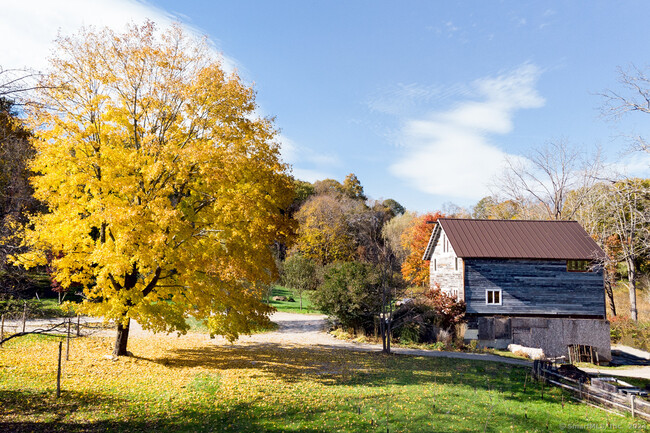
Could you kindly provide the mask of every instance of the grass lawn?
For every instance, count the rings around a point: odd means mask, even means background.
[[[311,291],[303,291],[302,298],[302,310],[300,310],[300,299],[299,295],[290,289],[277,285],[272,290],[271,297],[278,296],[283,296],[288,299],[293,298],[296,302],[282,301],[270,301],[270,305],[274,307],[279,311],[285,312],[311,314],[312,313],[321,313],[312,303],[310,297]]]
[[[42,432],[139,431],[175,432],[383,432],[408,432],[484,432],[643,431],[647,424],[576,403],[558,389],[545,387],[543,399],[541,385],[530,381],[528,370],[501,364],[474,361],[382,355],[325,348],[281,347],[277,345],[217,345],[198,333],[181,337],[159,336],[131,339],[129,349],[137,356],[113,361],[102,357],[110,352],[111,338],[92,337],[73,340],[70,360],[65,365],[61,399],[54,399],[57,345],[56,339],[32,336],[13,340],[0,350],[0,431]]]

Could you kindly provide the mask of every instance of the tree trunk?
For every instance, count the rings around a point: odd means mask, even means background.
[[[635,265],[634,260],[627,260],[628,272],[628,285],[630,305],[630,318],[635,321],[639,320],[638,319],[637,309],[636,294],[636,269]]]
[[[609,304],[611,313],[614,317],[617,315],[614,297],[613,294],[613,284],[609,277],[608,275],[605,284],[605,291],[608,301],[609,299]]]
[[[118,322],[116,338],[113,352],[113,356],[128,356],[127,347],[130,325],[130,319],[128,319],[126,326],[122,326],[122,322]]]
[[[392,315],[391,313],[391,317],[388,321],[387,319],[386,328],[386,348],[385,352],[389,354],[391,353],[391,329]]]

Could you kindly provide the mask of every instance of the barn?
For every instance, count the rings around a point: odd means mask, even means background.
[[[442,290],[465,301],[467,321],[466,340],[476,340],[480,347],[506,348],[510,343],[542,349],[548,358],[590,355],[594,361],[606,362],[611,359],[610,334],[609,323],[606,319],[606,307],[603,270],[600,264],[606,255],[576,221],[491,220],[442,218],[437,221],[423,257],[430,262],[430,286],[439,285]]]

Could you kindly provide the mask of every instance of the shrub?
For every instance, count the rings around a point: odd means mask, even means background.
[[[610,333],[612,343],[618,343],[644,350],[650,350],[650,322],[636,322],[628,318],[614,317],[610,319]]]
[[[425,343],[440,342],[447,346],[450,345],[455,336],[458,325],[464,320],[465,304],[442,292],[438,286],[427,291],[422,298],[404,303],[393,313],[393,327],[395,336],[399,338],[401,342],[414,342]],[[417,339],[414,333],[417,330]]]
[[[339,262],[327,266],[324,271],[322,284],[311,298],[314,304],[323,312],[337,319],[341,326],[369,332],[374,328],[374,317],[381,309],[381,288],[377,273],[373,265],[357,262]]]

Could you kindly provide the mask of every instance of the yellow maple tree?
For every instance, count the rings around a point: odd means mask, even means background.
[[[227,74],[206,43],[184,33],[178,25],[161,32],[150,21],[139,26],[130,24],[124,33],[83,27],[75,36],[57,38],[55,55],[40,87],[39,103],[30,113],[37,155],[30,166],[36,174],[32,181],[37,197],[47,205],[49,212],[33,217],[24,239],[33,251],[15,259],[26,265],[44,264],[49,250],[55,279],[66,288],[74,283],[83,285],[86,297],[80,308],[84,313],[115,320],[118,326],[114,355],[126,355],[130,318],[153,331],[186,332],[188,315],[207,320],[210,331],[233,339],[268,320],[269,307],[261,302],[263,285],[272,282],[277,272],[270,246],[276,241],[286,242],[292,235],[293,225],[281,210],[287,208],[294,197],[287,166],[281,161],[272,120],[256,116],[255,92],[235,74]]]

